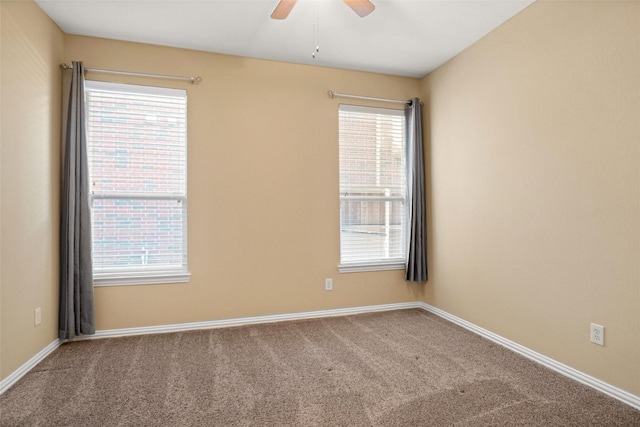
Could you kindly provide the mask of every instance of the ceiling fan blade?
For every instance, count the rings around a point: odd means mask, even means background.
[[[278,4],[271,15],[271,19],[277,19],[282,20],[286,18],[289,14],[295,5],[298,0],[281,0]]]
[[[375,5],[368,0],[343,0],[355,13],[361,17],[365,17],[375,10]]]

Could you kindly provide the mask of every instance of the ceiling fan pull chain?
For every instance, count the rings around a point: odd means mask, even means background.
[[[315,48],[312,54],[312,58],[314,59],[316,58],[316,54],[319,53],[319,18],[317,10],[317,4],[318,3],[314,2],[314,13],[313,36],[313,40],[315,47]]]

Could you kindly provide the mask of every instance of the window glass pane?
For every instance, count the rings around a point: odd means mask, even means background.
[[[88,138],[90,142],[91,172],[94,193],[99,194],[109,192],[132,193],[164,193],[185,194],[186,187],[186,97],[177,98],[173,97],[118,92],[102,89],[88,91]]]
[[[183,266],[184,241],[183,202],[176,200],[112,199],[93,199],[93,260],[95,269],[105,269],[121,267],[166,268]]]
[[[341,263],[351,263],[361,261],[384,260],[404,257],[405,250],[404,243],[404,232],[403,228],[405,212],[404,202],[398,201],[355,201],[341,200]]]

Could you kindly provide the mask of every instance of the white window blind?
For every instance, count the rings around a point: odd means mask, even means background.
[[[405,263],[407,210],[406,196],[405,125],[404,111],[356,106],[339,105],[339,163],[340,185],[340,271],[355,271],[398,268],[403,267]]]
[[[186,90],[86,81],[87,125],[92,212],[93,252],[94,278],[97,283],[147,283],[184,281],[187,276],[187,197],[186,164],[187,138],[186,131],[187,105]]]

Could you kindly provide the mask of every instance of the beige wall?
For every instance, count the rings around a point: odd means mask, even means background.
[[[1,217],[0,308],[0,378],[4,378],[57,338],[57,262],[58,206],[60,147],[60,84],[61,74],[59,66],[63,51],[63,32],[32,2],[3,2],[1,8],[1,99],[0,108],[1,122],[0,141]],[[34,327],[34,310],[37,306],[42,308],[42,325]]]
[[[639,396],[640,392],[640,65],[640,2],[537,2],[429,76],[423,83],[423,97],[429,105],[431,185],[431,283],[424,301]],[[605,347],[589,343],[589,322],[606,326]]]
[[[93,73],[87,77],[187,88],[189,119],[188,190],[189,261],[192,278],[188,284],[105,287],[96,288],[97,328],[101,330],[380,304],[415,301],[421,288],[406,285],[402,271],[338,274],[339,228],[337,116],[339,100],[327,98],[328,90],[404,99],[416,96],[420,89],[420,80],[266,61],[154,46],[67,35],[65,39],[65,61],[81,60],[89,67],[184,75],[201,75],[204,80],[200,85]],[[324,280],[328,277],[334,278],[334,291],[324,291]]]

